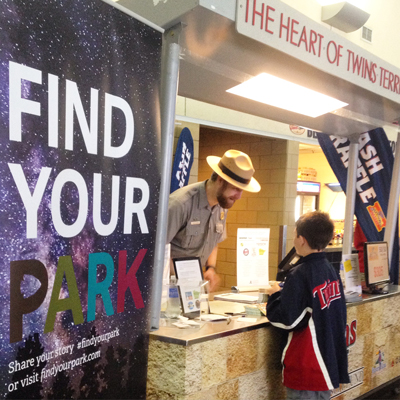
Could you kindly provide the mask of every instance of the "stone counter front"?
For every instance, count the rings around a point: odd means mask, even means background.
[[[379,300],[350,306],[347,309],[349,364],[349,373],[352,381],[351,385],[344,385],[332,395],[339,400],[347,400],[354,399],[369,391],[394,379],[400,375],[400,296],[396,295],[392,297],[386,297]]]
[[[280,330],[265,324],[256,329],[184,345],[161,340],[155,335],[150,334],[147,389],[147,399],[202,400],[249,400],[266,399],[277,400],[285,398],[285,389],[281,383],[281,366],[280,362],[283,336]],[[349,354],[349,371],[352,382],[337,389],[332,397],[339,400],[355,399],[400,375],[400,297],[398,293],[360,303],[350,304],[347,309],[348,317],[347,337]]]
[[[147,399],[202,400],[206,399],[247,400],[285,398],[284,389],[281,383],[280,349],[276,345],[277,337],[273,335],[274,327],[262,328],[187,346],[150,339],[148,374]]]

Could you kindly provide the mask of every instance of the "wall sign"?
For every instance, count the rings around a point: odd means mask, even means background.
[[[238,0],[236,22],[236,28],[239,33],[254,39],[307,63],[321,70],[394,101],[400,104],[400,70],[361,48],[339,35],[287,5],[279,0]]]

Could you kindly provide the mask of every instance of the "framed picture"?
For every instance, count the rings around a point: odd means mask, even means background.
[[[365,273],[366,283],[368,287],[374,286],[378,284],[390,282],[389,270],[388,253],[388,247],[387,242],[365,242],[364,245],[364,259]]]

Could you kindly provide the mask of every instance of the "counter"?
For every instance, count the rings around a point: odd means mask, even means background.
[[[147,391],[147,399],[177,399],[181,400],[220,399],[253,399],[285,399],[285,390],[281,383],[281,366],[280,361],[283,335],[281,331],[271,326],[265,317],[258,317],[256,323],[240,322],[234,316],[229,324],[225,321],[203,323],[200,328],[179,329],[172,327],[163,327],[150,334]],[[347,335],[351,383],[340,388],[334,392],[333,398],[340,400],[355,399],[400,375],[400,293],[399,286],[391,286],[388,295],[364,295],[361,302],[347,304]]]

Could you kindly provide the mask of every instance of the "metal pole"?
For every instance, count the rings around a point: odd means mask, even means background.
[[[391,184],[389,200],[387,213],[386,224],[384,239],[388,244],[389,254],[389,265],[391,265],[392,254],[393,250],[393,246],[395,237],[395,230],[398,223],[398,209],[399,205],[400,183],[400,152],[396,147],[396,151],[393,168]],[[398,132],[397,141],[400,146],[400,132]]]
[[[161,77],[161,142],[161,182],[157,223],[154,266],[152,287],[151,294],[151,330],[155,330],[159,328],[159,322],[161,307],[162,285],[168,217],[168,202],[170,189],[171,171],[172,167],[171,165],[173,150],[176,99],[177,95],[179,70],[179,59],[180,49],[179,40],[182,29],[181,22],[165,32],[163,36],[162,62]]]
[[[352,254],[353,230],[353,226],[355,203],[356,193],[357,169],[357,165],[359,150],[358,135],[350,138],[349,160],[348,165],[347,175],[346,198],[346,204],[344,226],[342,254]]]

